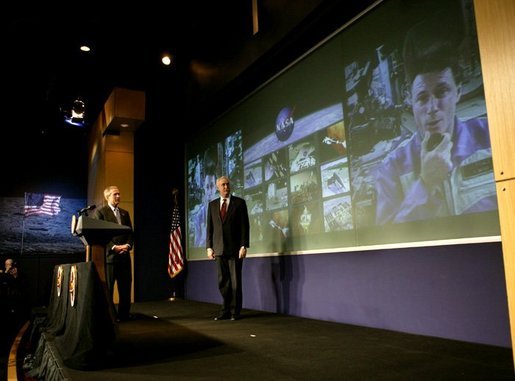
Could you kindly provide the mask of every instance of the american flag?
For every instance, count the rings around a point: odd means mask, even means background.
[[[173,210],[172,216],[172,220],[169,245],[168,268],[168,273],[171,278],[175,277],[184,267],[183,253],[181,239],[182,237],[180,225],[180,220],[179,207],[176,205]]]
[[[24,215],[27,217],[36,215],[40,215],[55,216],[61,211],[60,206],[60,202],[61,196],[57,195],[44,194],[30,193],[25,193],[25,198]]]

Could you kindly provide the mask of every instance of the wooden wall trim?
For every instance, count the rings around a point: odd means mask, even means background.
[[[512,351],[515,340],[515,130],[515,0],[475,0],[474,3],[487,109],[492,148],[493,161],[497,192],[503,254],[511,331]],[[515,352],[513,357],[515,365]]]

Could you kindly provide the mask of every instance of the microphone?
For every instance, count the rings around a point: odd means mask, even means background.
[[[91,210],[95,209],[96,207],[96,205],[94,204],[81,209],[78,211],[79,215]]]
[[[443,139],[444,136],[442,134],[438,133],[433,133],[429,138],[427,142],[427,151],[431,151],[435,149],[440,143]]]

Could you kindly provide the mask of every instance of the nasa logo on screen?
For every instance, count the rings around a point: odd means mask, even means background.
[[[288,139],[291,135],[293,131],[294,127],[294,117],[293,119],[294,107],[286,107],[281,109],[276,119],[275,133],[277,137],[280,141],[284,141]]]
[[[61,295],[62,286],[63,268],[62,266],[59,266],[57,272],[56,282],[57,296],[60,297]]]
[[[77,266],[73,265],[70,270],[69,289],[70,300],[70,304],[73,308],[75,305],[76,294],[77,280]]]

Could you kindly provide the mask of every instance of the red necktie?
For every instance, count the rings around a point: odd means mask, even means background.
[[[224,197],[222,204],[220,212],[221,217],[222,221],[224,221],[226,216],[227,210],[227,205],[226,200]]]

